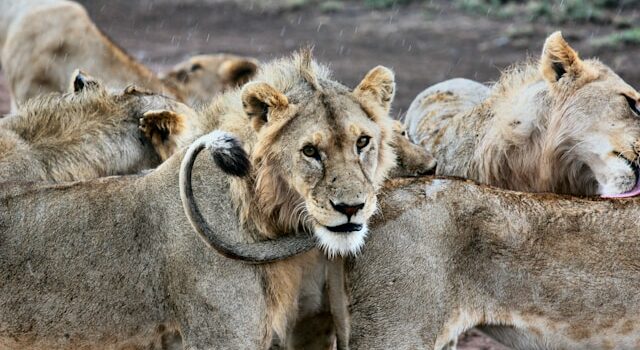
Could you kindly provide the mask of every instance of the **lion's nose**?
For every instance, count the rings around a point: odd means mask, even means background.
[[[331,204],[334,209],[339,212],[347,216],[348,220],[360,210],[364,208],[365,203],[353,204],[340,203],[336,204],[331,201],[330,202]]]

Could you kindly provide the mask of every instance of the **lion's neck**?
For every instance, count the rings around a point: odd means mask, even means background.
[[[108,51],[108,56],[105,62],[118,62],[118,71],[111,71],[114,75],[111,79],[117,79],[115,75],[120,75],[120,79],[123,83],[140,85],[139,87],[167,95],[180,101],[184,101],[186,97],[181,88],[177,85],[161,79],[150,69],[128,53],[118,45],[108,36],[96,26],[95,30],[97,34],[102,40]]]
[[[477,118],[483,124],[480,128],[483,132],[476,133],[476,145],[468,175],[476,180],[493,185],[511,189],[527,191],[549,191],[558,185],[553,183],[553,178],[558,176],[549,171],[552,167],[557,166],[555,155],[549,153],[548,128],[553,107],[550,100],[546,83],[541,80],[535,80],[524,85],[517,87],[507,93],[495,93],[485,102],[486,118]]]
[[[234,200],[244,227],[254,234],[256,239],[273,238],[284,235],[297,233],[308,229],[303,224],[305,204],[298,194],[277,178],[261,178],[257,180],[255,176],[245,179],[236,179],[232,184],[232,191]]]
[[[71,120],[65,118],[58,120],[57,115],[33,115],[8,117],[4,126],[27,144],[42,169],[41,180],[56,181],[73,181],[108,176],[134,173],[157,166],[160,162],[151,145],[146,143],[141,146],[135,121],[127,122],[121,113],[105,111],[104,113],[87,113]],[[45,125],[46,128],[33,129],[32,125]],[[93,116],[99,116],[100,120],[94,120]]]

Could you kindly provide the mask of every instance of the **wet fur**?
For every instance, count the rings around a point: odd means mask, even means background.
[[[500,187],[525,191],[566,193],[587,195],[623,192],[632,188],[635,178],[632,169],[616,156],[616,152],[633,162],[639,160],[636,150],[640,134],[637,119],[625,102],[622,93],[636,100],[640,100],[640,94],[622,80],[605,65],[595,59],[581,61],[558,32],[547,39],[540,61],[529,61],[515,66],[502,73],[500,80],[490,88],[466,79],[453,79],[430,87],[415,99],[406,115],[411,139],[420,143],[433,153],[438,162],[437,174],[461,176]],[[559,65],[564,69],[560,76],[551,68]]]
[[[385,187],[380,198],[381,213],[372,223],[371,235],[362,254],[349,265],[352,323],[352,349],[440,349],[467,329],[480,325],[493,325],[503,329],[514,327],[519,337],[510,343],[520,349],[633,349],[640,344],[638,312],[640,305],[637,260],[640,250],[637,243],[639,207],[638,200],[605,200],[544,194],[540,195],[508,191],[450,178],[423,178],[412,180],[394,180]]]
[[[157,166],[160,162],[160,158],[151,144],[138,129],[138,118],[145,112],[145,108],[177,108],[175,101],[161,96],[139,94],[131,90],[120,93],[109,92],[97,85],[79,92],[41,96],[30,100],[15,114],[10,115],[0,120],[0,180],[5,181],[11,180],[52,181],[58,182],[80,180],[115,175],[134,173]]]
[[[10,183],[2,187],[0,217],[3,227],[0,236],[4,249],[0,250],[0,348],[61,349],[145,349],[165,333],[180,330],[185,348],[192,349],[231,348],[266,348],[270,327],[265,326],[266,308],[266,275],[260,269],[224,258],[206,246],[194,232],[184,214],[178,190],[178,175],[182,154],[176,154],[157,169],[143,176],[112,177],[58,185]],[[237,240],[251,240],[239,229],[238,220],[230,203],[228,175],[217,168],[209,157],[198,157],[194,169],[194,192],[204,214],[217,233],[233,236]]]

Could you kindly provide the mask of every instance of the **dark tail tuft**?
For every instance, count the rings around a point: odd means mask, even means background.
[[[248,175],[251,166],[246,152],[236,138],[228,134],[212,147],[210,149],[212,157],[217,166],[226,173],[230,175],[241,177]]]

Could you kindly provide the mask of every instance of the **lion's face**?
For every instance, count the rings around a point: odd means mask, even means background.
[[[214,96],[230,88],[234,88],[242,85],[254,76],[258,67],[258,62],[251,58],[225,54],[211,54],[194,56],[183,62],[179,63],[161,77],[161,79],[177,86],[188,98],[189,105],[205,104],[209,103]]]
[[[269,107],[272,121],[254,120],[260,130],[254,160],[258,191],[276,191],[267,197],[277,203],[280,197],[289,197],[289,206],[294,206],[288,214],[295,216],[291,220],[299,220],[308,229],[314,232],[320,244],[329,255],[344,255],[357,252],[363,244],[367,231],[367,222],[376,210],[376,192],[389,170],[395,164],[395,157],[391,148],[391,119],[387,116],[388,108],[393,91],[393,77],[391,72],[384,68],[378,68],[366,76],[375,80],[376,86],[368,85],[353,92],[334,83],[322,84],[320,89],[309,93],[304,98],[279,96],[281,107]],[[262,83],[251,83],[245,87],[244,100],[246,106],[252,104],[250,100],[270,89]],[[387,90],[382,93],[379,89],[379,80],[383,80]],[[249,108],[249,116],[255,111],[260,112],[265,106],[256,109]],[[381,94],[385,95],[384,100],[377,99]],[[375,98],[369,95],[375,89]]]
[[[561,163],[572,165],[568,167],[568,174],[577,178],[574,182],[581,183],[583,187],[593,187],[592,192],[607,196],[626,193],[634,189],[640,182],[638,168],[640,145],[640,118],[638,114],[640,93],[627,84],[609,68],[597,60],[582,60],[563,38],[559,32],[553,34],[546,40],[540,64],[540,70],[549,87],[549,95],[552,112],[548,130],[547,147],[552,158],[561,153]]]
[[[380,177],[376,172],[380,170],[378,166],[379,152],[384,141],[380,126],[373,122],[351,98],[337,95],[332,98],[330,103],[335,104],[336,110],[329,111],[322,107],[306,106],[299,117],[292,121],[291,128],[285,132],[276,147],[281,148],[286,156],[282,158],[286,180],[301,196],[304,201],[309,220],[322,245],[343,254],[361,247],[367,231],[367,221],[376,209],[376,179]]]
[[[597,192],[602,195],[620,194],[632,190],[639,181],[638,165],[640,148],[640,94],[609,69],[596,62],[584,62],[596,67],[599,75],[597,79],[583,86],[570,96],[563,105],[563,111],[567,119],[562,123],[570,123],[572,129],[579,129],[571,143],[573,148],[568,152],[568,157],[575,157],[586,164],[591,170],[598,185]]]

